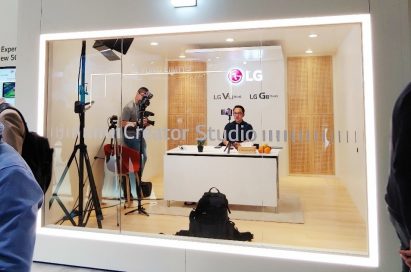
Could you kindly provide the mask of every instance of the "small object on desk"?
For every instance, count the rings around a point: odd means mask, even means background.
[[[203,152],[204,147],[206,140],[204,139],[198,139],[197,142],[197,146],[198,152]]]
[[[243,154],[255,154],[256,152],[256,148],[257,147],[253,146],[248,147],[240,146],[238,148],[238,153]]]

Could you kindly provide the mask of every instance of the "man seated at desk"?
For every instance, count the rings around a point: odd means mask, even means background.
[[[245,141],[249,141],[253,139],[254,135],[254,131],[252,125],[244,121],[243,118],[245,114],[245,110],[243,106],[237,104],[233,109],[234,121],[227,124],[224,129],[224,139],[223,141],[224,145],[228,145],[230,142],[237,150],[241,142]]]

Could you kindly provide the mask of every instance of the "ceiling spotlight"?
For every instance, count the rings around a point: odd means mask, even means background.
[[[311,49],[307,49],[305,52],[305,53],[310,54],[314,53],[313,52]]]
[[[150,45],[153,46],[157,46],[160,44],[157,42],[151,42]]]
[[[226,42],[234,42],[234,39],[232,38],[228,38],[227,37]]]
[[[188,7],[197,6],[197,0],[171,0],[171,4],[175,7],[177,8],[178,7]]]
[[[179,55],[179,58],[183,59],[187,57],[184,55]]]
[[[318,34],[312,33],[313,34],[309,34],[308,37],[310,38],[314,38],[318,37]]]

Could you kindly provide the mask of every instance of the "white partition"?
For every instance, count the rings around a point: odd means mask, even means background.
[[[271,154],[239,154],[235,149],[228,154],[222,150],[224,148],[216,149],[212,146],[206,146],[203,152],[198,152],[196,146],[184,146],[182,150],[178,148],[168,151],[164,158],[164,198],[167,200],[190,201],[194,202],[198,201],[204,192],[208,191],[211,187],[215,187],[225,194],[231,204],[277,207],[278,197],[278,168],[279,150],[272,150]]]

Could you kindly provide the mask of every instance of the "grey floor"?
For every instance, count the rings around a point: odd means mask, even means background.
[[[85,268],[77,267],[60,265],[45,263],[33,262],[31,270],[33,272],[89,272],[106,271],[110,271],[108,270],[104,270]]]

